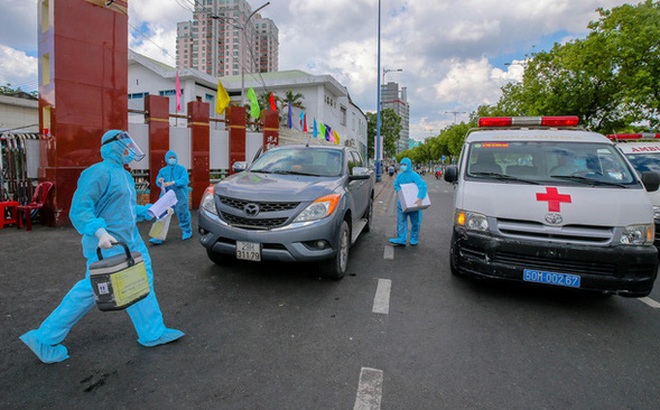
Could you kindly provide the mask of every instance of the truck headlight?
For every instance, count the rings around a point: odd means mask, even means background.
[[[335,211],[341,197],[341,194],[331,194],[319,198],[314,201],[301,212],[292,223],[306,222],[318,220],[330,215]]]
[[[218,214],[215,206],[214,197],[214,186],[209,186],[205,191],[202,198],[200,206],[203,209],[207,212],[211,213],[217,216]]]
[[[489,226],[486,216],[476,213],[459,210],[457,210],[456,213],[455,223],[460,226],[462,226],[469,230],[473,230],[483,232],[488,232]]]
[[[630,245],[637,245],[652,244],[654,239],[654,224],[645,224],[643,225],[633,225],[625,227],[622,234],[620,241],[621,244]]]

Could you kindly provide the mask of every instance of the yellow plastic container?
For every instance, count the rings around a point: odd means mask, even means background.
[[[98,261],[90,264],[90,279],[97,307],[102,311],[119,310],[124,309],[147,296],[149,292],[149,284],[143,259],[140,252],[130,252],[126,244],[118,241],[117,245],[123,246],[125,253],[106,258],[102,256],[101,249],[97,248]]]

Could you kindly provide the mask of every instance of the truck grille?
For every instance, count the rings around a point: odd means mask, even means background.
[[[221,216],[224,221],[233,226],[251,229],[259,229],[266,230],[278,227],[284,225],[288,218],[247,218],[230,214],[225,212],[221,212]]]
[[[252,201],[234,198],[223,196],[218,196],[221,202],[226,205],[232,208],[240,210],[244,209],[245,205],[250,204],[258,204],[260,212],[277,212],[291,210],[296,208],[301,202],[270,202]]]

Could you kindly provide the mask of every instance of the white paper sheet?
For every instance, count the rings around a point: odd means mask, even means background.
[[[150,208],[147,212],[153,217],[159,219],[163,217],[167,214],[167,210],[175,205],[177,201],[176,195],[173,190],[171,190],[166,192],[166,194],[159,198]]]

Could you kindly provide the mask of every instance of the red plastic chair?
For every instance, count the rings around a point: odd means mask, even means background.
[[[18,207],[19,229],[22,218],[24,216],[27,231],[31,231],[33,210],[40,210],[46,201],[50,191],[53,186],[53,183],[49,181],[45,181],[38,184],[38,185],[34,192],[31,203],[24,205],[19,205]]]
[[[16,201],[5,201],[0,203],[0,229],[3,229],[5,225],[9,225],[13,224],[19,227],[18,210],[19,203]]]

